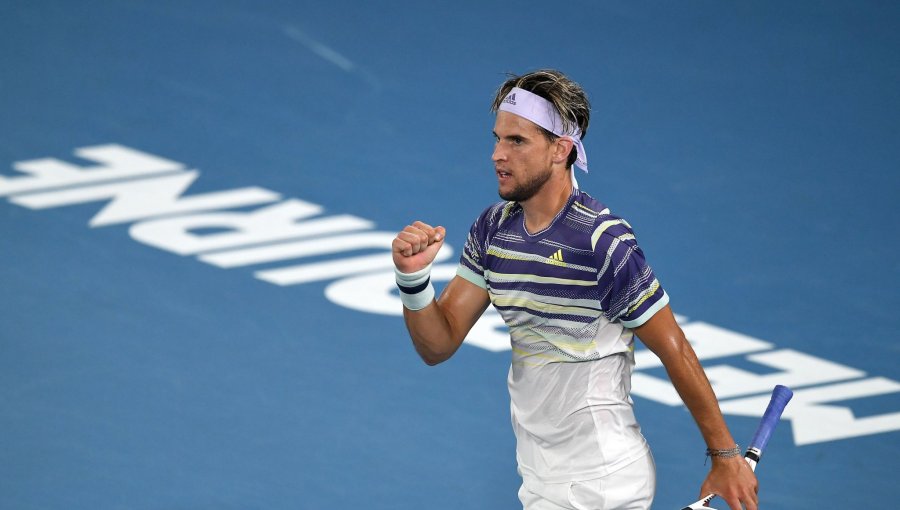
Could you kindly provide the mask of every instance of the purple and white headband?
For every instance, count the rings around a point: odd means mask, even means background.
[[[587,173],[588,171],[586,152],[581,139],[582,134],[580,129],[573,124],[569,131],[565,131],[565,125],[559,113],[551,102],[529,91],[514,86],[505,97],[497,110],[515,114],[528,120],[549,131],[557,136],[567,138],[573,141],[577,151],[577,156],[575,164]]]

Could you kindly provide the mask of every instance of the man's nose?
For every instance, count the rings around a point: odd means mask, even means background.
[[[491,157],[492,161],[497,162],[506,159],[505,152],[503,151],[500,143],[496,143],[494,147],[493,152]]]

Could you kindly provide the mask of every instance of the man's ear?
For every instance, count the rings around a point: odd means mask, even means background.
[[[561,163],[565,164],[568,160],[569,155],[573,149],[574,143],[570,138],[562,137],[558,137],[554,143],[554,152],[551,160],[555,163]]]

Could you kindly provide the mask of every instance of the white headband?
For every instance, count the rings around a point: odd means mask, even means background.
[[[526,119],[549,131],[557,136],[567,138],[573,141],[577,151],[575,165],[587,172],[588,170],[586,153],[581,138],[581,130],[573,124],[570,131],[564,131],[564,124],[560,115],[551,102],[533,93],[514,86],[501,103],[498,110],[509,112]]]

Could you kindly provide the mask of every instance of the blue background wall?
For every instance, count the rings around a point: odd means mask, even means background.
[[[261,2],[229,1],[6,1],[0,8],[0,175],[14,178],[13,162],[48,157],[84,164],[71,155],[76,148],[114,142],[183,163],[203,173],[189,193],[257,186],[324,206],[326,214],[352,214],[373,221],[379,231],[395,231],[416,218],[443,224],[457,252],[476,214],[498,198],[489,158],[493,141],[489,101],[505,74],[555,66],[585,86],[595,108],[586,144],[593,170],[580,184],[629,220],[680,314],[893,380],[898,379],[898,240],[894,210],[900,194],[900,6],[891,2],[540,2]],[[464,346],[449,363],[428,369],[414,356],[400,318],[344,309],[323,297],[326,281],[281,288],[252,277],[256,267],[225,270],[135,242],[124,225],[90,229],[88,222],[102,203],[34,210],[3,200],[0,209],[0,509],[301,508],[516,508],[518,487],[505,381],[509,354]],[[900,437],[895,431],[798,447],[783,424],[760,471],[763,508],[890,507],[895,499]],[[704,473],[703,444],[685,410],[637,397],[637,410],[660,467],[656,508],[677,508],[695,497]],[[857,417],[897,412],[900,400],[897,392],[852,402]],[[752,434],[756,418],[727,416],[738,441]]]

